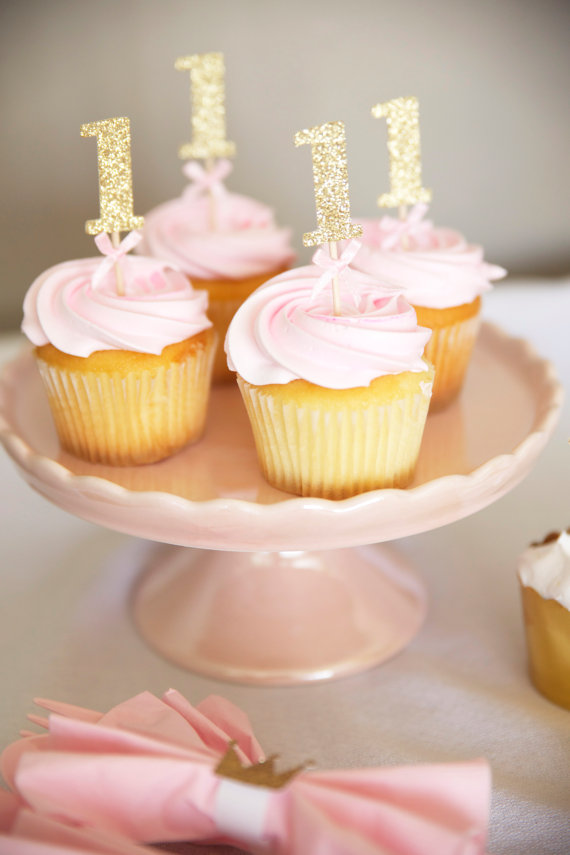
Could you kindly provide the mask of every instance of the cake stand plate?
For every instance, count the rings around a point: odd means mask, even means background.
[[[32,355],[28,350],[5,369],[0,385],[0,438],[28,484],[55,504],[87,520],[143,538],[181,547],[200,547],[217,553],[171,548],[151,551],[152,559],[135,590],[134,613],[139,630],[163,654],[185,666],[213,676],[259,683],[281,683],[330,678],[381,662],[409,642],[422,623],[426,601],[419,584],[392,551],[351,549],[436,528],[471,514],[497,500],[526,476],[555,428],[563,394],[549,363],[541,359],[526,342],[507,336],[497,328],[484,323],[477,343],[462,396],[447,410],[428,416],[414,483],[409,488],[371,491],[342,501],[295,497],[268,486],[260,474],[249,423],[237,389],[232,384],[213,389],[206,433],[201,441],[158,465],[122,468],[88,464],[61,451]]]

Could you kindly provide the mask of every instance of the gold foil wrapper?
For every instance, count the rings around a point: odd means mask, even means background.
[[[544,599],[534,588],[521,584],[522,600],[527,642],[529,674],[534,685],[547,699],[564,708],[570,710],[570,611],[555,599]]]

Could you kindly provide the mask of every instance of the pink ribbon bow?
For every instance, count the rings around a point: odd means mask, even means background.
[[[29,735],[8,747],[1,757],[5,779],[31,810],[64,823],[120,836],[134,842],[163,843],[176,841],[221,843],[283,855],[404,855],[478,855],[484,854],[490,795],[490,773],[486,761],[340,771],[299,771],[279,789],[222,776],[216,772],[222,756],[254,773],[263,756],[245,714],[226,700],[212,695],[195,708],[176,691],[170,690],[161,699],[145,692],[103,714],[55,702],[38,702],[52,711],[49,720],[29,717],[49,730],[46,735]],[[230,742],[235,744],[235,758],[227,753]]]
[[[398,219],[391,217],[383,217],[380,221],[380,226],[383,231],[388,233],[382,238],[381,249],[391,249],[398,245],[402,244],[404,236],[408,236],[421,243],[422,239],[429,233],[432,227],[432,223],[423,219],[428,210],[428,205],[424,203],[417,203],[410,211],[405,219]]]
[[[209,192],[218,197],[222,196],[227,191],[222,182],[231,172],[233,168],[232,161],[225,159],[220,159],[213,164],[211,169],[205,169],[198,161],[188,161],[183,167],[183,171],[187,178],[193,182],[184,192],[184,198],[188,201],[194,201]]]
[[[92,277],[92,281],[95,288],[101,282],[112,267],[119,265],[121,261],[131,249],[132,249],[142,240],[142,234],[138,231],[132,231],[115,247],[107,233],[102,232],[95,237],[95,243],[100,252],[105,256],[100,263]]]
[[[331,256],[329,251],[321,246],[313,255],[312,262],[324,271],[313,287],[312,294],[312,300],[319,295],[327,286],[331,284],[335,276],[340,276],[344,270],[348,267],[358,252],[361,246],[360,242],[356,240],[350,240],[341,252],[340,256],[336,259]]]

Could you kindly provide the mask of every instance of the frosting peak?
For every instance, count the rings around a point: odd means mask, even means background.
[[[339,389],[366,386],[378,376],[409,371],[420,372],[427,368],[422,356],[431,331],[417,326],[416,313],[397,290],[380,288],[378,281],[348,268],[342,274],[340,285],[341,315],[334,315],[330,287],[317,294],[314,290],[324,272],[313,264],[287,272],[271,280],[251,295],[240,308],[231,322],[226,340],[229,367],[254,385],[289,382],[299,378],[323,387]]]
[[[276,227],[272,210],[264,204],[248,197],[228,192],[220,179],[227,174],[229,161],[221,161],[216,166],[224,168],[217,174],[199,173],[194,163],[186,164],[185,171],[193,180],[180,197],[165,203],[146,214],[141,249],[145,254],[165,259],[173,263],[189,276],[199,279],[240,279],[283,268],[293,260],[294,253],[290,245],[290,229]]]
[[[442,309],[471,302],[491,287],[491,282],[505,276],[506,272],[502,267],[485,263],[481,246],[469,244],[461,234],[451,229],[435,227],[431,221],[423,219],[428,207],[420,203],[412,209],[405,220],[385,216],[378,220],[359,220],[363,227],[362,248],[353,264],[358,270],[400,283],[409,302],[415,305]]]
[[[157,259],[127,256],[120,260],[125,293],[118,295],[115,270],[107,265],[107,258],[89,258],[65,262],[48,269],[35,280],[25,296],[22,330],[36,347],[50,343],[67,354],[85,357],[96,351],[122,349],[160,355],[165,346],[182,341],[212,326],[206,315],[207,293],[193,289],[185,275]]]
[[[556,600],[570,610],[570,530],[560,533],[555,537],[549,537],[543,543],[531,546],[523,552],[519,560],[519,576],[523,585],[534,588],[543,598]]]

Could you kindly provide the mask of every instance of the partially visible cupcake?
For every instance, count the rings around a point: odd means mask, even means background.
[[[385,216],[377,220],[359,220],[363,227],[362,247],[353,263],[358,270],[400,285],[406,298],[416,310],[419,324],[431,329],[433,334],[426,351],[426,357],[435,367],[435,377],[432,400],[432,410],[443,408],[455,398],[461,390],[480,324],[481,295],[491,288],[491,282],[507,275],[503,268],[484,262],[482,247],[469,244],[462,235],[452,229],[436,227],[423,218],[428,208],[421,202],[413,208],[403,220]]]
[[[563,532],[554,532],[546,536],[542,542],[533,544],[523,552],[519,559],[518,572],[521,587],[531,679],[535,686],[546,698],[563,707],[570,710],[570,529]]]
[[[216,163],[211,172],[206,172],[195,160],[185,164],[184,171],[192,182],[181,197],[165,203],[150,211],[145,217],[141,252],[173,263],[187,275],[195,288],[207,290],[209,298],[209,315],[218,334],[220,344],[215,359],[213,377],[215,382],[231,379],[223,349],[223,343],[230,320],[245,298],[264,282],[288,268],[295,255],[290,245],[290,230],[276,226],[272,210],[264,204],[245,196],[229,193],[222,182],[231,168],[231,161],[221,160]]]
[[[377,280],[347,268],[340,275],[340,314],[334,315],[331,286],[321,287],[324,271],[313,264],[280,275],[252,294],[236,313],[225,339],[229,365],[235,372],[253,429],[260,464],[265,477],[272,486],[299,495],[338,499],[385,487],[405,487],[413,477],[432,389],[433,369],[422,356],[431,332],[418,326],[414,310],[394,291],[381,291]]]
[[[118,261],[125,294],[117,294],[117,271],[110,259],[91,258],[69,261],[50,268],[37,278],[25,296],[22,330],[33,344],[61,444],[65,450],[89,462],[116,465],[131,465],[159,461],[199,438],[204,428],[216,335],[206,314],[207,294],[193,289],[183,273],[156,259],[128,256]],[[99,246],[106,235],[95,239]]]

